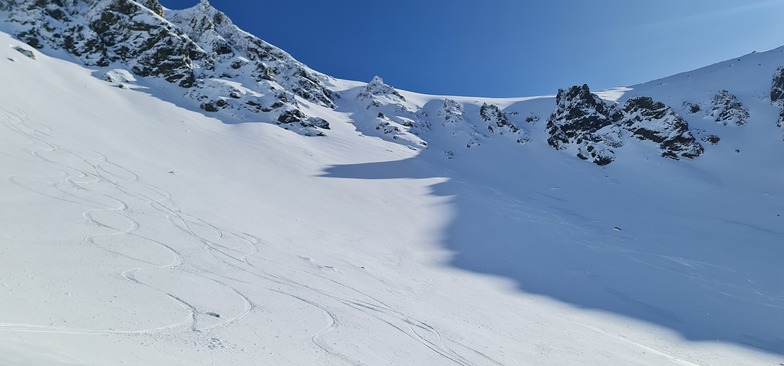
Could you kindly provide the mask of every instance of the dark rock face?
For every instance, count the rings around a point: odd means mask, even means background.
[[[36,48],[50,47],[56,49],[62,48],[80,59],[85,65],[102,67],[117,62],[127,64],[133,72],[140,76],[156,76],[184,87],[190,87],[195,83],[192,61],[204,57],[198,46],[158,16],[139,16],[162,13],[162,7],[157,0],[145,1],[143,6],[129,0],[114,0],[92,1],[87,4],[74,0],[38,0],[34,1],[23,1],[8,9],[12,11],[8,20],[22,25],[22,30],[15,36]],[[89,11],[84,10],[89,5]]]
[[[725,125],[729,124],[733,124],[737,126],[742,126],[746,124],[750,117],[750,113],[737,98],[737,97],[726,90],[720,90],[713,98],[711,102],[713,106],[712,108],[707,114],[715,119],[716,123],[721,123]]]
[[[784,106],[782,106],[780,113],[779,119],[777,123],[777,126],[780,127],[784,127]]]
[[[482,120],[490,123],[488,128],[491,132],[495,132],[495,129],[505,129],[513,133],[519,131],[518,127],[511,123],[506,115],[498,106],[491,104],[483,103],[480,109],[480,116]]]
[[[703,153],[703,148],[690,132],[687,123],[669,107],[648,97],[637,97],[628,100],[622,108],[609,104],[590,92],[587,84],[580,87],[575,86],[567,90],[559,90],[556,100],[558,107],[548,120],[547,129],[549,136],[548,143],[556,149],[563,150],[573,147],[577,150],[577,157],[591,161],[598,165],[610,164],[615,158],[615,149],[624,146],[624,136],[629,134],[640,140],[658,143],[662,156],[674,159],[697,157]]]
[[[684,102],[683,104],[683,108],[687,111],[688,114],[695,114],[700,112],[701,108],[699,104],[692,103],[688,102]]]
[[[317,130],[313,130],[314,126],[323,129],[329,129],[329,125],[326,120],[316,117],[309,117],[297,109],[289,109],[280,114],[277,120],[278,124],[287,129],[294,127],[305,128],[305,129],[302,133],[308,136],[324,136],[323,132]]]
[[[222,109],[228,107],[228,103],[224,100],[222,99],[218,99],[218,100],[202,103],[200,106],[202,109],[208,112],[217,112]]]
[[[777,124],[778,127],[784,127],[784,67],[779,67],[774,75],[770,96],[771,102],[779,105],[781,110],[780,111],[780,115]]]
[[[612,147],[619,147],[623,145],[618,124],[623,115],[614,105],[609,105],[592,93],[587,85],[574,86],[567,90],[560,89],[556,97],[557,109],[548,120],[546,127],[549,135],[548,144],[559,150],[564,150],[573,145],[577,147],[577,156],[584,160],[590,160],[598,165],[606,165],[613,161],[615,157]]]
[[[776,102],[784,100],[784,67],[779,67],[774,75],[772,83],[771,93],[770,94],[771,102]]]
[[[682,157],[689,158],[694,158],[701,155],[704,151],[703,147],[699,144],[689,130],[688,123],[669,107],[660,102],[655,102],[649,97],[637,97],[628,100],[625,104],[623,110],[624,114],[623,123],[624,128],[629,131],[638,139],[652,141],[658,143],[663,157],[678,159]]]
[[[716,135],[709,135],[702,138],[702,141],[714,145],[718,144],[720,140],[720,137]]]

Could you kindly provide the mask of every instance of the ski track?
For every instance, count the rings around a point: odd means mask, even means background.
[[[174,332],[206,332],[238,323],[258,306],[249,296],[228,283],[247,281],[227,275],[200,270],[176,245],[139,233],[144,224],[132,217],[132,212],[149,207],[160,222],[164,222],[202,245],[217,264],[252,276],[266,283],[264,289],[302,302],[324,313],[329,324],[311,336],[311,342],[325,354],[352,366],[361,366],[365,364],[337,350],[325,341],[329,333],[339,328],[342,322],[331,306],[340,306],[342,310],[354,311],[371,317],[453,364],[464,366],[494,365],[503,366],[500,362],[473,348],[444,336],[432,326],[409,316],[363,291],[317,273],[306,271],[269,260],[262,256],[261,239],[251,234],[222,229],[198,217],[182,211],[167,191],[144,181],[138,174],[98,152],[89,149],[66,147],[57,143],[51,128],[31,121],[23,111],[0,110],[0,119],[4,128],[28,141],[29,157],[60,173],[53,175],[13,175],[7,178],[13,184],[48,198],[88,207],[82,214],[87,223],[104,232],[87,235],[81,243],[99,248],[112,255],[136,262],[138,266],[124,270],[119,274],[124,280],[166,296],[181,307],[186,313],[183,318],[158,327],[135,330],[93,330],[25,324],[0,323],[0,332],[52,333],[87,335],[117,335],[168,334]],[[190,275],[224,288],[234,295],[242,310],[235,314],[220,314],[221,322],[201,326],[200,318],[206,316],[214,318],[216,313],[198,307],[184,296],[166,291],[162,285],[139,280],[137,274],[147,270],[163,270]],[[102,238],[107,239],[140,241],[164,250],[169,256],[158,263],[131,255],[101,244]],[[292,279],[305,276],[309,283],[321,283],[347,290],[355,295],[352,299],[336,295],[327,290]],[[447,344],[453,344],[469,351],[473,357],[460,354]],[[256,264],[253,259],[264,261],[270,268]],[[284,273],[272,273],[271,267],[282,269]],[[227,241],[241,242],[241,246],[232,246]]]
[[[578,324],[581,326],[591,330],[603,336],[615,339],[634,346],[644,350],[660,356],[668,360],[674,364],[682,366],[702,366],[702,365],[690,362],[671,355],[634,341],[620,335],[612,334],[598,328],[584,324]]]

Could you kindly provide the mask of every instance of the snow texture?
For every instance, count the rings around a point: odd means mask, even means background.
[[[640,85],[592,92],[587,85],[562,90],[555,96],[506,99],[426,95],[395,89],[376,77],[368,83],[335,79],[307,68],[286,53],[242,31],[204,0],[190,10],[170,11],[153,0],[0,0],[0,153],[0,365],[451,365],[472,366],[553,365],[778,365],[784,355],[783,222],[784,193],[782,123],[784,48],[758,53]]]

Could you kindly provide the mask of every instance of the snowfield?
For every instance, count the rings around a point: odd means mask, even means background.
[[[716,134],[722,139],[694,161],[663,159],[655,143],[627,143],[612,164],[600,167],[548,146],[544,123],[555,108],[554,97],[503,99],[454,97],[453,119],[475,113],[486,102],[520,117],[534,116],[516,135],[491,138],[475,120],[476,130],[445,121],[417,134],[401,129],[382,134],[360,95],[365,83],[333,81],[343,96],[334,110],[299,99],[310,115],[331,121],[325,137],[306,137],[264,121],[225,123],[181,102],[182,88],[158,79],[135,77],[120,67],[84,68],[66,54],[40,53],[3,32],[0,36],[0,365],[451,365],[474,366],[565,365],[780,365],[784,360],[784,144],[776,107],[767,99],[774,70],[784,62],[781,48],[661,80],[597,94],[620,102],[644,94],[678,109],[698,137]],[[680,109],[683,102],[706,103],[720,90],[729,88],[752,113],[746,126],[717,123],[703,112],[691,115]],[[404,126],[407,111],[393,116],[389,111],[420,106],[430,116],[444,116],[445,98],[398,91],[405,101],[383,95],[388,126]],[[34,59],[14,49],[32,50]]]

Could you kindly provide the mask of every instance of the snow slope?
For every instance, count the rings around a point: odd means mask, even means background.
[[[598,95],[620,102],[647,95],[670,106],[686,120],[697,137],[716,135],[722,139],[697,159],[667,160],[652,141],[626,142],[612,164],[600,167],[548,146],[545,120],[557,108],[553,97],[499,99],[429,96],[386,88],[380,79],[370,85],[335,80],[336,109],[299,99],[297,105],[331,124],[326,137],[305,137],[263,118],[225,124],[212,114],[181,102],[182,89],[161,79],[133,76],[120,65],[86,68],[36,50],[0,32],[0,267],[0,365],[400,365],[778,365],[784,356],[784,246],[784,172],[779,109],[768,100],[772,75],[783,62],[782,50],[756,54],[701,70]],[[751,113],[745,125],[717,122],[710,113],[716,93],[727,88]],[[490,105],[496,105],[518,130],[506,125]],[[702,106],[692,115],[684,102]],[[30,49],[34,59],[14,49]]]

